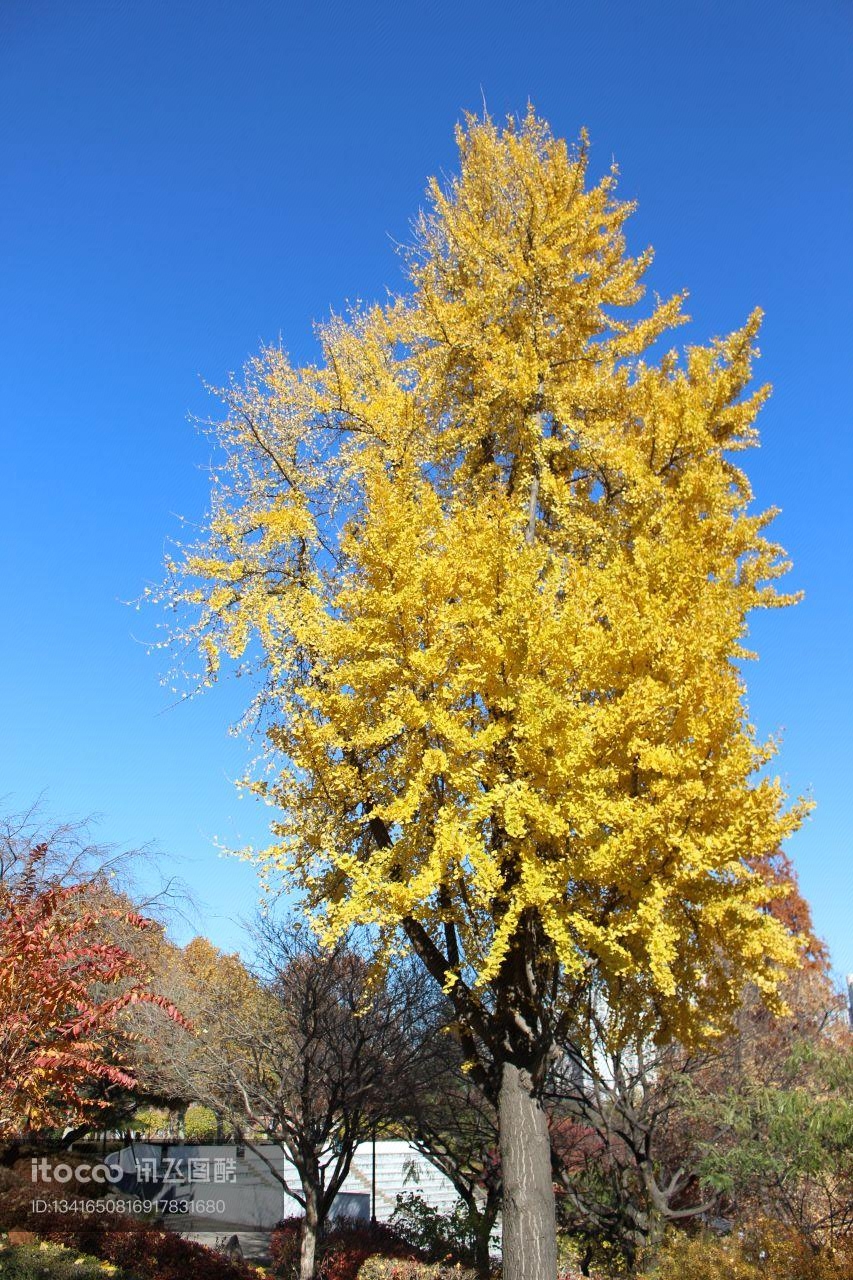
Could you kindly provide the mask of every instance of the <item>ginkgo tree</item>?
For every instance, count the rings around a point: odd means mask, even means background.
[[[296,368],[280,347],[265,348],[223,393],[228,416],[214,429],[223,448],[206,533],[171,561],[167,592],[214,680],[224,659],[262,667],[257,710],[265,716],[270,765],[252,784],[278,810],[264,863],[301,886],[320,933],[331,941],[355,926],[370,926],[385,953],[406,942],[450,996],[468,1062],[499,1105],[503,1188],[504,1275],[510,1280],[557,1274],[548,1131],[539,1096],[549,1061],[593,975],[610,1008],[609,1026],[691,1041],[724,1028],[748,979],[772,1002],[783,968],[795,961],[796,940],[763,906],[769,891],[747,858],[777,848],[803,817],[765,768],[774,751],[749,725],[741,666],[749,611],[792,601],[773,586],[787,564],[766,533],[774,512],[753,513],[749,482],[733,457],[756,441],[755,420],[768,389],[749,390],[759,313],[731,336],[676,352],[660,341],[684,320],[682,295],[640,308],[652,252],[628,253],[624,226],[633,206],[615,197],[615,172],[591,181],[586,137],[570,149],[531,111],[521,123],[469,119],[458,132],[459,174],[445,186],[433,181],[407,257],[408,285],[401,295],[323,325],[317,363]]]

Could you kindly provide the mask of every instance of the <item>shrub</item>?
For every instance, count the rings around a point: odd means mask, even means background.
[[[692,1236],[678,1234],[669,1237],[657,1254],[654,1267],[651,1271],[656,1280],[714,1280],[758,1280],[759,1273],[752,1263],[745,1260],[738,1242],[734,1237],[721,1238],[702,1235]]]
[[[331,1225],[318,1244],[318,1274],[321,1280],[356,1280],[360,1267],[366,1259],[376,1256],[391,1260],[421,1260],[419,1252],[392,1227],[382,1223],[365,1224],[345,1221]],[[281,1222],[273,1229],[270,1245],[273,1272],[281,1280],[296,1280],[299,1272],[299,1259],[302,1217],[292,1217]]]
[[[18,1170],[0,1167],[0,1233],[26,1223],[34,1193],[34,1189],[31,1183],[25,1183],[22,1175]]]
[[[592,1243],[588,1240],[579,1240],[574,1236],[558,1230],[558,1280],[583,1280],[586,1276],[594,1280],[614,1280],[625,1273],[625,1268],[618,1256],[614,1256],[614,1252],[603,1240]],[[688,1276],[681,1280],[691,1280]]]
[[[853,1280],[853,1249],[839,1250],[826,1249],[816,1253],[800,1235],[775,1223],[764,1223],[724,1238],[706,1235],[690,1236],[684,1233],[672,1233],[651,1262],[650,1273],[657,1280]]]
[[[367,1259],[377,1255],[382,1258],[392,1260],[422,1261],[418,1251],[401,1237],[391,1226],[381,1223],[364,1224],[342,1223],[334,1226],[325,1236],[322,1245],[322,1258],[319,1269],[320,1280],[356,1280],[361,1266]]]
[[[283,1280],[297,1280],[299,1269],[301,1230],[303,1219],[299,1217],[292,1217],[278,1223],[271,1234],[270,1245],[271,1264],[275,1275]]]
[[[476,1272],[448,1262],[428,1263],[420,1261],[390,1259],[373,1255],[365,1260],[357,1274],[357,1280],[476,1280]]]
[[[133,1128],[147,1136],[161,1133],[168,1133],[171,1128],[171,1119],[170,1114],[165,1108],[149,1107],[137,1109],[133,1117]]]
[[[66,1215],[39,1215],[32,1224],[41,1236],[76,1251],[89,1254],[127,1270],[135,1280],[258,1280],[258,1271],[247,1263],[234,1262],[204,1246],[184,1239],[176,1234],[131,1219],[107,1220],[103,1218]]]
[[[392,1223],[400,1236],[426,1255],[430,1261],[444,1261],[450,1256],[454,1263],[473,1264],[475,1257],[477,1219],[462,1200],[458,1200],[450,1214],[442,1213],[417,1193],[403,1193],[398,1195]]]
[[[0,1167],[0,1233],[17,1228],[28,1228],[40,1236],[44,1234],[41,1228],[45,1215],[33,1213],[33,1201],[38,1198],[49,1202],[57,1197],[57,1184],[49,1180],[44,1182],[39,1172],[32,1169],[31,1162],[38,1149],[31,1147],[26,1154],[19,1157],[12,1168]],[[49,1151],[74,1169],[80,1164],[88,1166],[91,1162],[91,1156],[70,1152],[59,1152]],[[87,1187],[78,1182],[75,1176],[62,1194],[62,1198],[86,1197],[92,1194],[91,1184]]]
[[[185,1140],[190,1143],[199,1143],[212,1142],[217,1139],[218,1130],[217,1117],[211,1108],[195,1103],[188,1106],[185,1113],[183,1124]]]
[[[0,1240],[0,1273],[5,1280],[109,1280],[131,1280],[127,1273],[118,1269],[114,1264],[93,1257],[80,1254],[78,1250],[47,1242],[14,1245]]]

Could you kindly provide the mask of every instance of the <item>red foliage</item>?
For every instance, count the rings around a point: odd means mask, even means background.
[[[321,1263],[319,1269],[320,1280],[356,1280],[359,1269],[367,1258],[377,1255],[385,1258],[418,1261],[425,1260],[421,1253],[402,1239],[391,1227],[381,1223],[374,1223],[369,1225],[341,1224],[328,1233],[323,1242]]]
[[[32,849],[25,870],[10,886],[0,881],[0,1138],[26,1127],[65,1122],[81,1117],[92,1104],[82,1087],[94,1078],[131,1088],[136,1081],[115,1059],[109,1060],[103,1050],[103,1036],[123,1009],[139,1001],[159,1005],[169,1017],[182,1023],[181,1014],[165,998],[145,990],[136,959],[122,947],[105,939],[104,920],[112,916],[142,930],[153,923],[131,912],[104,909],[94,912],[89,902],[98,896],[92,885],[44,884],[37,873],[47,846]],[[116,992],[105,998],[93,993],[106,987]]]
[[[344,1222],[332,1227],[320,1242],[318,1274],[321,1280],[355,1280],[360,1267],[367,1258],[378,1255],[384,1258],[417,1261],[425,1261],[425,1256],[405,1241],[389,1226],[383,1223],[363,1224]],[[279,1223],[272,1233],[270,1248],[274,1272],[285,1280],[298,1275],[299,1254],[302,1217],[293,1217]]]
[[[590,1162],[603,1157],[605,1145],[603,1139],[590,1127],[582,1125],[568,1117],[550,1125],[552,1149],[559,1158],[562,1166],[571,1172],[579,1172],[586,1168]]]
[[[124,1268],[139,1280],[258,1280],[258,1272],[248,1263],[233,1262],[224,1256],[196,1242],[188,1241],[169,1231],[157,1229],[147,1224],[130,1220],[106,1221],[102,1218],[41,1215],[36,1229],[41,1237],[70,1246]]]
[[[271,1234],[270,1251],[272,1267],[275,1273],[287,1280],[298,1275],[299,1267],[301,1230],[303,1219],[299,1217],[291,1217],[278,1223]]]

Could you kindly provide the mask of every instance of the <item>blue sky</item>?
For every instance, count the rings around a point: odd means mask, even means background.
[[[522,113],[528,100],[566,137],[589,128],[596,174],[618,159],[622,194],[641,202],[630,227],[631,247],[656,246],[650,285],[663,294],[688,286],[695,341],[732,329],[759,303],[766,311],[760,374],[776,386],[762,420],[763,448],[746,459],[759,504],[783,507],[776,533],[795,560],[791,584],[807,593],[798,609],[761,615],[752,632],[762,660],[750,670],[750,710],[761,731],[785,734],[778,768],[792,792],[812,792],[819,808],[789,848],[838,972],[853,970],[851,917],[850,432],[849,356],[853,297],[851,115],[844,88],[853,82],[853,13],[847,0],[800,0],[794,3],[488,3],[301,5],[293,3],[76,3],[6,0],[0,13],[0,207],[3,496],[0,504],[3,610],[0,632],[0,794],[8,811],[40,795],[55,817],[99,815],[98,838],[130,845],[153,841],[199,898],[201,927],[222,946],[238,945],[237,917],[252,912],[256,886],[252,868],[217,855],[215,843],[263,842],[266,814],[232,786],[253,748],[227,734],[246,693],[237,681],[181,706],[160,682],[166,659],[147,650],[157,619],[123,604],[159,578],[165,543],[206,508],[208,445],[187,419],[216,410],[204,391],[279,333],[297,360],[312,353],[311,322],[353,298],[374,299],[403,283],[391,242],[405,239],[429,174],[453,169],[453,126],[464,109]]]

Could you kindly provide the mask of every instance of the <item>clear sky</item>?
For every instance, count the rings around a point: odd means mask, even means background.
[[[529,99],[562,136],[589,127],[596,174],[618,159],[622,194],[641,202],[630,228],[631,248],[657,247],[650,285],[663,294],[688,286],[694,324],[682,337],[699,340],[737,327],[756,303],[766,309],[760,371],[777,389],[762,417],[763,448],[746,459],[759,504],[782,506],[776,532],[795,560],[791,584],[807,593],[798,609],[761,615],[753,631],[762,659],[750,672],[750,708],[760,730],[785,734],[778,768],[793,792],[812,791],[819,808],[789,848],[838,972],[852,970],[850,676],[851,304],[853,11],[849,0],[572,3],[306,3],[6,0],[0,8],[0,343],[2,438],[0,689],[0,794],[8,811],[44,793],[46,810],[59,818],[99,814],[98,838],[129,844],[153,841],[197,893],[205,931],[222,946],[237,945],[236,916],[251,914],[256,891],[252,868],[217,855],[216,845],[263,841],[266,813],[232,788],[253,747],[227,734],[246,693],[237,681],[183,706],[160,684],[166,658],[147,652],[157,618],[123,604],[160,576],[165,543],[206,509],[208,445],[187,419],[216,410],[204,391],[279,333],[296,359],[312,354],[311,322],[351,299],[377,299],[403,282],[391,242],[405,239],[429,174],[454,167],[453,126],[464,109],[520,113]]]

